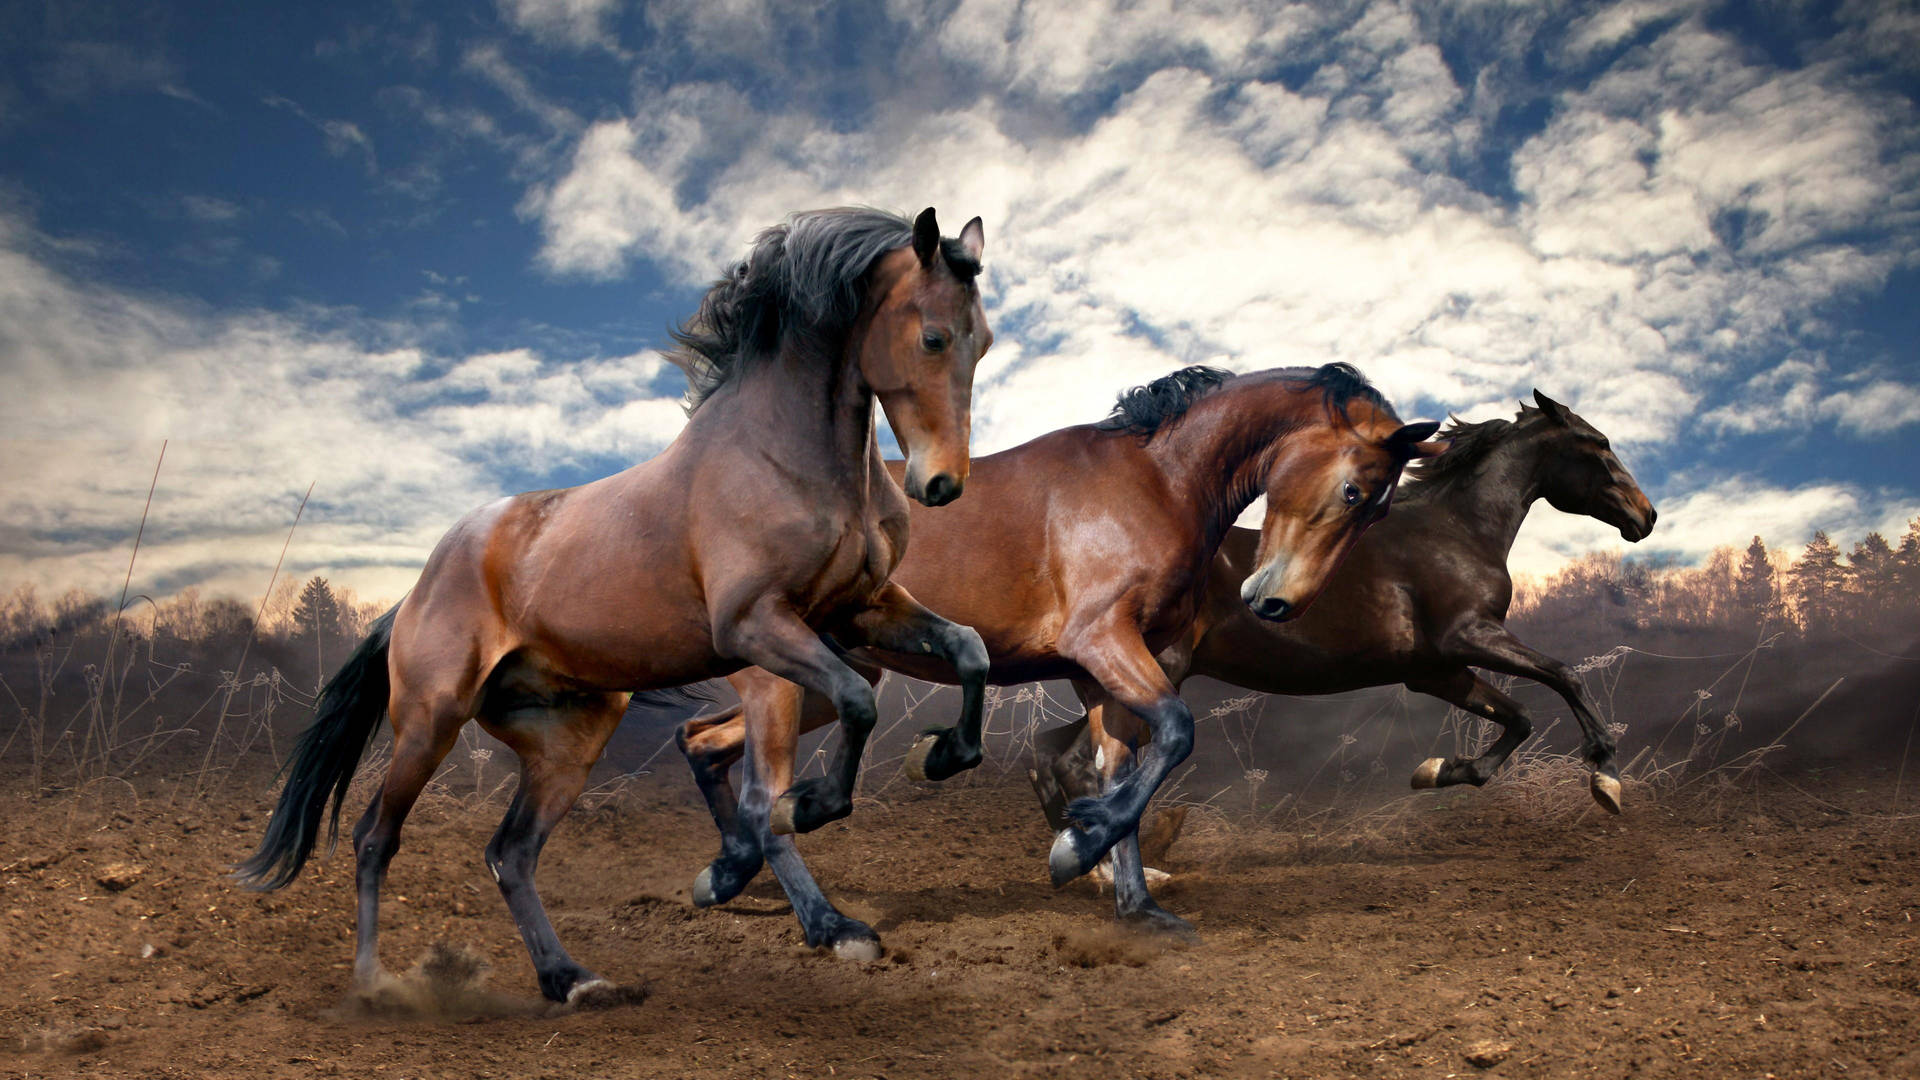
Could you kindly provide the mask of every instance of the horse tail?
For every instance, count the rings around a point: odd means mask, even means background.
[[[256,853],[232,870],[237,882],[261,891],[279,889],[295,879],[314,849],[330,792],[332,797],[329,849],[337,839],[341,806],[358,764],[386,712],[390,691],[388,655],[396,607],[374,621],[368,634],[326,684],[317,705],[315,722],[305,730],[282,770],[288,777]]]

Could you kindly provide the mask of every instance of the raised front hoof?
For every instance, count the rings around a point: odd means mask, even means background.
[[[722,858],[716,860],[698,874],[691,890],[692,903],[699,908],[705,908],[725,903],[739,895],[750,882],[760,868],[758,863],[747,869],[739,868]]]
[[[1595,772],[1591,777],[1590,790],[1596,802],[1611,814],[1618,815],[1622,813],[1621,784],[1618,778],[1604,773]]]
[[[957,754],[951,751],[953,729],[935,728],[922,733],[909,750],[903,767],[910,778],[919,781],[940,782],[976,766],[982,761],[982,755],[977,749],[970,755]]]
[[[650,988],[644,985],[618,985],[602,978],[595,978],[575,985],[568,993],[563,1003],[564,1009],[572,1011],[604,1009],[641,1004],[650,993]]]
[[[1137,910],[1120,914],[1119,918],[1122,925],[1134,932],[1189,943],[1197,943],[1200,939],[1198,932],[1191,923],[1154,904],[1150,904]]]
[[[1098,863],[1104,852],[1093,851],[1090,839],[1078,828],[1070,827],[1059,831],[1050,850],[1048,859],[1051,882],[1056,889],[1087,873]]]
[[[850,815],[851,803],[834,792],[823,792],[824,778],[810,778],[796,783],[776,799],[770,811],[769,825],[775,835],[791,835],[809,832]]]
[[[1445,758],[1429,758],[1416,768],[1412,776],[1411,787],[1415,790],[1435,789],[1441,786],[1440,779],[1447,762]]]

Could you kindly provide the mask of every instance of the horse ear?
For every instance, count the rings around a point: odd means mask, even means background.
[[[1436,433],[1440,426],[1438,421],[1421,421],[1402,426],[1387,438],[1383,444],[1386,449],[1402,462],[1418,458],[1434,456],[1446,448],[1446,443],[1429,442],[1430,437]]]
[[[984,244],[984,226],[981,218],[977,216],[968,222],[959,235],[958,239],[963,250],[976,262],[981,261]]]
[[[1569,412],[1564,405],[1548,397],[1536,388],[1532,392],[1538,407],[1556,421],[1563,424],[1569,423]]]
[[[913,248],[922,266],[931,267],[940,250],[941,235],[934,208],[928,207],[919,214],[913,225]]]

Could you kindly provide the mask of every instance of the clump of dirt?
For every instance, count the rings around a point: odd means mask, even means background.
[[[470,947],[436,939],[404,975],[383,974],[375,987],[354,992],[340,1006],[336,1014],[344,1019],[404,1019],[459,1022],[505,1016],[557,1016],[578,1010],[599,1009],[641,1004],[650,995],[648,984],[617,984],[601,981],[580,988],[569,1002],[559,1003],[497,991],[486,986],[491,967],[489,960]]]
[[[79,1028],[56,1028],[35,1030],[22,1035],[19,1046],[23,1052],[31,1054],[63,1054],[78,1055],[96,1052],[106,1047],[111,1039],[105,1030],[94,1027]]]
[[[1072,928],[1054,936],[1053,945],[1060,963],[1074,967],[1093,968],[1115,964],[1142,968],[1164,952],[1186,945],[1180,939],[1170,935],[1150,933],[1112,923],[1092,923],[1086,926]]]
[[[397,1018],[458,1021],[488,1017],[534,1014],[546,1010],[546,1003],[490,990],[485,984],[491,965],[482,955],[467,947],[436,939],[406,973],[396,976],[384,972],[375,986],[353,992],[340,1007],[341,1016],[366,1019]]]

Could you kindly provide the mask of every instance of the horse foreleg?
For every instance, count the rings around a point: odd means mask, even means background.
[[[1615,755],[1615,743],[1604,722],[1599,718],[1578,677],[1567,664],[1541,653],[1519,641],[1501,625],[1489,622],[1475,624],[1460,632],[1458,656],[1465,663],[1538,681],[1557,692],[1571,708],[1583,734],[1583,755],[1593,768],[1590,790],[1597,803],[1614,814],[1621,813],[1621,789]]]
[[[1137,766],[1135,749],[1143,732],[1141,721],[1099,687],[1076,682],[1076,689],[1087,708],[1087,731],[1083,744],[1089,761],[1076,780],[1091,778],[1101,792],[1111,794],[1121,787]],[[1140,830],[1137,826],[1115,842],[1105,859],[1115,893],[1116,916],[1124,922],[1152,930],[1190,936],[1195,933],[1191,924],[1161,908],[1149,893],[1149,876],[1164,881],[1168,875],[1145,867],[1140,845]]]
[[[768,606],[726,627],[728,652],[766,670],[737,675],[732,682],[741,691],[746,725],[746,784],[739,810],[743,823],[755,833],[763,855],[789,897],[809,945],[830,947],[845,958],[872,959],[879,955],[878,939],[870,927],[835,910],[811,877],[790,837],[774,832],[773,795],[793,789],[792,761],[799,730],[793,720],[802,713],[801,687],[823,695],[832,705],[850,746],[860,747],[876,719],[872,687],[801,621],[785,610]]]
[[[952,666],[962,693],[960,718],[954,728],[931,727],[922,732],[906,755],[904,769],[912,779],[940,781],[977,766],[983,758],[982,731],[985,686],[989,670],[989,656],[976,631],[936,615],[915,601],[905,589],[890,582],[873,603],[850,619],[851,637],[860,643],[888,652],[938,656]],[[858,766],[857,754],[841,762],[842,793],[850,800]]]
[[[522,762],[522,777],[510,806],[486,850],[486,860],[528,950],[544,997],[572,1004],[595,1003],[614,987],[572,959],[555,933],[534,884],[539,856],[554,827],[567,813],[584,788],[589,773],[625,711],[626,694],[608,694],[556,710],[483,718],[484,727],[516,752]]]
[[[1066,809],[1072,825],[1058,834],[1048,860],[1056,887],[1088,871],[1117,843],[1137,830],[1146,805],[1170,772],[1192,752],[1193,716],[1138,634],[1130,625],[1112,622],[1083,634],[1068,654],[1099,682],[1107,697],[1147,724],[1152,736],[1135,761],[1136,768],[1122,776],[1115,774],[1103,796],[1075,800]],[[1103,753],[1126,744],[1127,738],[1111,739],[1102,724],[1118,722],[1118,713],[1113,720],[1093,719],[1091,730],[1104,741],[1095,743]]]
[[[1441,681],[1409,683],[1411,689],[1439,698],[1471,715],[1494,722],[1502,728],[1501,735],[1478,757],[1430,758],[1419,766],[1412,779],[1414,789],[1436,788],[1466,783],[1481,787],[1490,780],[1518,746],[1533,734],[1532,723],[1519,703],[1464,667]]]

